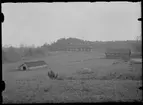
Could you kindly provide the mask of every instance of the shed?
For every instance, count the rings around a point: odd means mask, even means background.
[[[21,70],[27,70],[32,69],[43,68],[48,66],[46,62],[44,61],[28,61],[30,62],[25,62],[20,65],[19,68]]]
[[[131,50],[129,49],[107,49],[105,53],[107,59],[108,58],[120,58],[129,59],[131,54]]]
[[[140,58],[135,58],[137,59],[134,58],[130,60],[131,63],[138,64],[142,64],[142,59]]]

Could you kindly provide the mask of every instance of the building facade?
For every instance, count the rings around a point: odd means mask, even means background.
[[[92,51],[92,47],[88,45],[69,45],[71,46],[67,46],[65,49],[65,51],[84,51],[88,52]]]

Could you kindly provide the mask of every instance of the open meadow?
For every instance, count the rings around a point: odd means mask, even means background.
[[[138,89],[141,85],[141,70],[142,65],[140,64],[134,65],[130,65],[129,62],[125,62],[121,60],[111,59],[105,59],[104,54],[95,51],[91,52],[51,52],[49,56],[34,59],[42,59],[48,64],[48,68],[35,69],[27,71],[21,71],[16,69],[20,64],[21,62],[5,64],[2,65],[3,70],[2,71],[2,77],[6,84],[6,90],[2,93],[3,97],[3,103],[42,103],[55,102],[53,103],[60,102],[98,102],[133,101],[141,101],[142,97],[142,91]],[[52,70],[58,74],[58,79],[52,80],[48,77],[48,70]],[[92,72],[83,72],[87,69]],[[118,62],[115,65],[114,62]]]

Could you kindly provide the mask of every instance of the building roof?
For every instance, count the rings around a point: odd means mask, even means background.
[[[140,58],[138,58],[134,59],[136,58],[130,60],[133,62],[142,63],[142,59]]]
[[[106,53],[125,53],[123,54],[127,53],[130,53],[132,51],[129,49],[108,49],[107,48]]]
[[[24,65],[25,63],[27,67],[34,67],[39,66],[46,65],[48,64],[44,61],[31,61],[27,62],[24,62]]]

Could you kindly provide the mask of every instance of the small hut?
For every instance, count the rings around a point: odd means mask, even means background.
[[[25,62],[21,64],[18,68],[18,69],[23,70],[28,70],[32,69],[43,68],[48,66],[46,62],[44,61],[28,61],[30,62]]]

